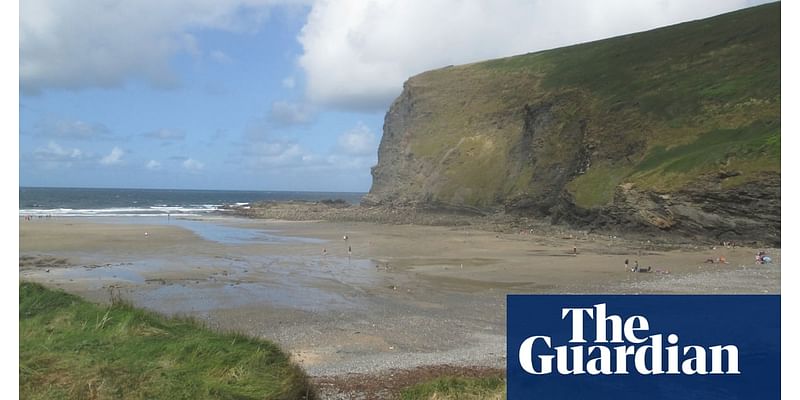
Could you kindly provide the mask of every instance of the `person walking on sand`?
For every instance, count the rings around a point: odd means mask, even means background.
[[[626,272],[628,269],[629,271],[629,259],[625,259],[624,264]]]

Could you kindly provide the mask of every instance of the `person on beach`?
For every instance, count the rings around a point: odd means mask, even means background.
[[[624,263],[625,269],[625,270],[629,270],[629,259],[625,259]]]

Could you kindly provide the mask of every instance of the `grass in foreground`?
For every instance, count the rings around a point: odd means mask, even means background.
[[[48,289],[38,284],[23,282],[20,286],[19,308],[20,336],[20,362],[19,373],[20,397],[30,399],[73,398],[89,399],[122,398],[194,399],[211,398],[238,399],[291,399],[314,398],[313,391],[304,372],[297,366],[274,344],[240,335],[215,333],[190,320],[167,318],[123,304],[106,307],[93,304],[61,291]]]
[[[501,377],[464,378],[458,377],[443,377],[414,385],[402,390],[399,397],[403,400],[497,400],[506,399],[505,390],[505,380]]]

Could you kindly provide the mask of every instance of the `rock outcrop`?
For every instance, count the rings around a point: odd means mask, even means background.
[[[373,186],[364,200],[365,204],[456,210],[485,213],[500,212],[540,218],[580,228],[672,234],[706,240],[740,240],[780,244],[780,3],[773,3],[698,21],[570,47],[430,71],[410,78],[386,115],[377,165],[373,169]]]

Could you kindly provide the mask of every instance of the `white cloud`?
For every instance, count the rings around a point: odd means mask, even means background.
[[[49,141],[46,147],[37,148],[34,152],[35,159],[39,161],[54,162],[68,162],[77,161],[83,159],[85,155],[82,151],[76,148],[69,149],[65,148],[53,141]]]
[[[99,123],[91,123],[79,120],[73,120],[61,119],[57,120],[51,119],[46,119],[36,124],[34,129],[36,133],[41,136],[83,140],[88,139],[102,139],[111,137],[111,130],[103,124]]]
[[[343,171],[360,171],[365,172],[369,171],[369,168],[375,164],[375,157],[361,156],[354,157],[352,156],[344,156],[335,154],[331,154],[324,158],[325,160],[327,168]]]
[[[500,0],[490,2],[449,0],[372,0],[320,0],[315,3],[298,38],[304,49],[298,61],[307,78],[307,95],[312,102],[347,109],[377,110],[385,108],[400,92],[402,83],[410,76],[435,68],[525,53],[650,29],[692,19],[703,18],[764,1],[724,0],[698,2],[694,0],[663,0],[659,1],[621,0],[598,1],[594,0],[556,1]]]
[[[66,148],[51,140],[46,146],[37,148],[33,152],[34,167],[39,168],[43,168],[49,170],[71,168],[74,164],[86,161],[89,157],[78,148]],[[23,161],[21,156],[21,163]]]
[[[338,150],[342,153],[353,156],[362,156],[373,155],[377,153],[377,147],[375,134],[370,131],[363,123],[359,122],[356,127],[344,133],[338,137]]]
[[[296,83],[294,78],[292,77],[285,77],[281,82],[281,83],[283,87],[288,89],[292,89],[295,87]]]
[[[337,143],[327,152],[314,152],[291,140],[276,138],[271,138],[267,132],[252,130],[244,134],[243,153],[237,160],[244,160],[246,166],[252,169],[276,175],[287,173],[293,176],[300,176],[318,173],[330,173],[334,171],[366,171],[377,162],[377,146],[375,136],[365,124],[359,122],[354,128],[343,133],[337,139]]]
[[[314,110],[312,108],[305,104],[292,103],[284,101],[277,101],[272,104],[270,115],[270,120],[274,123],[280,126],[303,124],[310,122],[313,118],[314,114]]]
[[[255,31],[261,27],[269,14],[270,6],[279,3],[297,3],[290,0],[169,0],[106,1],[88,0],[27,0],[20,3],[20,69],[20,88],[25,93],[30,94],[51,88],[76,89],[91,87],[116,87],[131,79],[142,79],[158,87],[170,87],[176,85],[178,80],[170,66],[170,58],[181,51],[197,57],[203,52],[192,32],[208,29],[238,32]]]
[[[185,139],[185,133],[179,131],[163,128],[148,132],[141,135],[150,139],[155,139],[165,141],[176,141]]]
[[[146,168],[150,170],[159,170],[161,167],[161,163],[155,160],[149,160],[145,165]]]
[[[200,170],[204,169],[205,165],[201,162],[197,160],[190,158],[188,158],[182,162],[182,166],[187,170],[194,172],[200,171]]]
[[[275,141],[261,141],[249,144],[244,151],[245,158],[250,167],[256,168],[273,167],[297,167],[306,164],[314,158],[312,154],[304,150],[299,144],[286,141],[277,140]]]
[[[100,164],[109,166],[112,165],[116,165],[122,163],[122,157],[124,154],[123,150],[115,146],[108,155],[105,156],[100,159]]]
[[[228,64],[232,63],[233,60],[227,54],[220,50],[215,50],[210,53],[209,52],[209,57],[213,60],[221,64]]]

